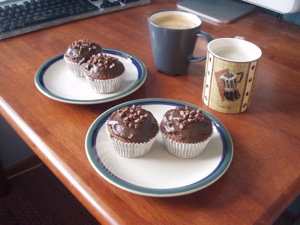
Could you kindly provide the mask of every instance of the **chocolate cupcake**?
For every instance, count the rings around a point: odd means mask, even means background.
[[[84,76],[83,71],[82,65],[94,54],[101,53],[102,51],[102,47],[96,43],[90,41],[86,39],[81,39],[76,41],[75,41],[69,45],[67,50],[64,55],[64,59],[68,67],[72,73],[76,76]]]
[[[211,120],[201,112],[203,111],[199,109],[197,110],[192,109],[186,105],[184,108],[177,107],[177,108],[169,110],[165,113],[161,122],[160,127],[165,147],[172,154],[178,157],[183,158],[191,158],[195,157],[199,155],[203,152],[209,141],[213,133],[212,124]]]
[[[92,55],[89,59],[85,64],[84,69],[84,74],[88,82],[94,91],[98,93],[109,93],[115,91],[119,89],[122,83],[125,69],[123,63],[116,58],[102,53],[95,54],[97,55]]]
[[[108,133],[110,137],[113,142],[114,147],[118,154],[125,157],[138,157],[146,154],[150,151],[153,144],[158,133],[159,129],[157,121],[151,112],[144,109],[140,106],[132,105],[133,106],[124,107],[112,113],[108,119],[106,123]]]

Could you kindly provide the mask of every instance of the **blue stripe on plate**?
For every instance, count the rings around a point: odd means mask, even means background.
[[[216,118],[212,115],[204,110],[203,109],[203,113],[211,119],[219,134],[221,138],[223,145],[223,154],[220,162],[213,172],[206,177],[196,182],[189,185],[177,188],[165,189],[159,189],[147,188],[135,185],[127,182],[116,176],[108,170],[102,162],[97,153],[95,148],[96,144],[96,138],[98,133],[102,126],[104,126],[106,121],[113,111],[123,107],[134,104],[145,105],[160,105],[183,106],[187,105],[194,109],[198,109],[199,107],[188,103],[169,99],[150,98],[148,99],[143,99],[126,102],[122,104],[116,106],[106,111],[97,118],[91,126],[88,132],[86,140],[86,147],[87,153],[92,162],[99,172],[109,180],[118,186],[122,187],[135,193],[143,195],[158,196],[175,196],[193,192],[202,189],[211,184],[223,175],[229,166],[231,162],[233,155],[233,146],[231,138],[228,132],[221,122]]]
[[[95,104],[107,102],[119,99],[128,95],[135,91],[146,81],[147,71],[143,62],[136,57],[128,53],[121,51],[113,49],[103,48],[103,53],[108,54],[119,56],[126,59],[131,60],[131,62],[136,68],[138,73],[138,77],[134,84],[122,92],[106,98],[97,99],[89,100],[82,100],[65,98],[57,95],[48,90],[44,82],[44,76],[47,70],[55,63],[60,60],[63,60],[64,54],[61,54],[54,57],[43,63],[36,73],[34,80],[40,91],[47,96],[55,100],[69,103],[80,104]]]

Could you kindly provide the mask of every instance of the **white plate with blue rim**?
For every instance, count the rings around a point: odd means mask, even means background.
[[[209,186],[219,179],[227,170],[232,160],[233,154],[233,145],[231,137],[227,130],[219,120],[209,113],[203,110],[203,113],[211,119],[213,124],[213,135],[209,143],[203,153],[196,157],[191,159],[186,159],[178,158],[172,155],[164,148],[162,138],[159,134],[150,152],[142,157],[136,158],[126,158],[117,154],[106,131],[105,124],[109,116],[116,110],[125,106],[136,105],[140,105],[145,109],[153,113],[159,124],[162,119],[164,113],[168,110],[178,106],[181,107],[188,106],[194,109],[198,109],[198,107],[189,103],[170,99],[148,98],[150,99],[142,99],[126,102],[111,108],[100,115],[91,125],[87,133],[85,143],[86,154],[91,165],[100,176],[113,185],[126,191],[140,195],[158,197],[167,197],[185,195],[198,191]]]
[[[141,87],[141,85],[145,82],[147,75],[147,71],[143,62],[136,57],[128,53],[113,49],[103,48],[103,53],[117,58],[124,64],[125,70],[124,80],[119,90],[106,94],[95,93],[86,81],[85,77],[76,77],[69,71],[65,62],[62,54],[56,56],[43,63],[37,71],[34,79],[37,89],[46,96],[54,100],[66,103],[77,104],[98,104],[113,101],[124,97],[134,92]]]

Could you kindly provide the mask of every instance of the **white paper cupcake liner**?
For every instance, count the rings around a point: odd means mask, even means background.
[[[80,77],[84,77],[83,68],[83,66],[82,65],[78,63],[72,62],[68,60],[64,57],[64,61],[65,61],[68,68],[74,76]]]
[[[115,91],[119,89],[121,86],[123,80],[124,74],[121,75],[115,78],[111,79],[102,80],[98,79],[92,79],[87,76],[85,76],[87,81],[93,90],[97,93],[110,93]]]
[[[124,157],[133,158],[140,157],[147,154],[151,149],[156,138],[156,135],[155,137],[151,139],[147,142],[143,143],[131,143],[123,142],[115,138],[111,138],[112,141],[114,146],[115,151],[120,155]]]
[[[120,155],[124,157],[131,158],[141,157],[142,156],[147,154],[151,149],[154,143],[159,132],[158,130],[157,134],[154,137],[147,142],[141,143],[130,143],[121,141],[115,138],[111,137],[107,129],[107,125],[108,126],[106,123],[106,131],[108,135],[112,141],[114,148],[115,151]]]
[[[212,135],[205,140],[201,142],[197,143],[184,143],[175,141],[169,138],[162,132],[161,133],[165,147],[171,154],[180,158],[193,158],[200,155],[205,149],[210,140],[212,136]]]

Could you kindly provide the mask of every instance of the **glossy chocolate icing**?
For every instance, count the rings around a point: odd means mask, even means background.
[[[125,68],[122,62],[120,61],[116,58],[105,54],[99,53],[95,55],[92,55],[86,63],[84,67],[85,75],[86,75],[91,79],[109,79],[114,78],[121,75],[124,72]]]
[[[65,57],[74,62],[77,62],[81,64],[85,62],[94,54],[96,54],[102,52],[102,47],[96,43],[91,41],[87,39],[82,39],[75,41],[70,45],[69,45],[67,50],[65,53]]]
[[[170,138],[176,141],[184,143],[195,143],[203,141],[207,139],[212,133],[212,122],[208,117],[203,114],[201,110],[194,110],[186,106],[187,107],[181,108],[177,107],[177,108],[169,110],[165,113],[161,122],[160,127],[161,131]]]
[[[158,125],[157,121],[151,112],[144,109],[140,106],[132,105],[133,106],[124,107],[114,112],[110,116],[107,121],[107,128],[110,136],[118,139],[125,142],[130,142],[139,143],[148,142],[151,138],[155,137],[158,131]]]

